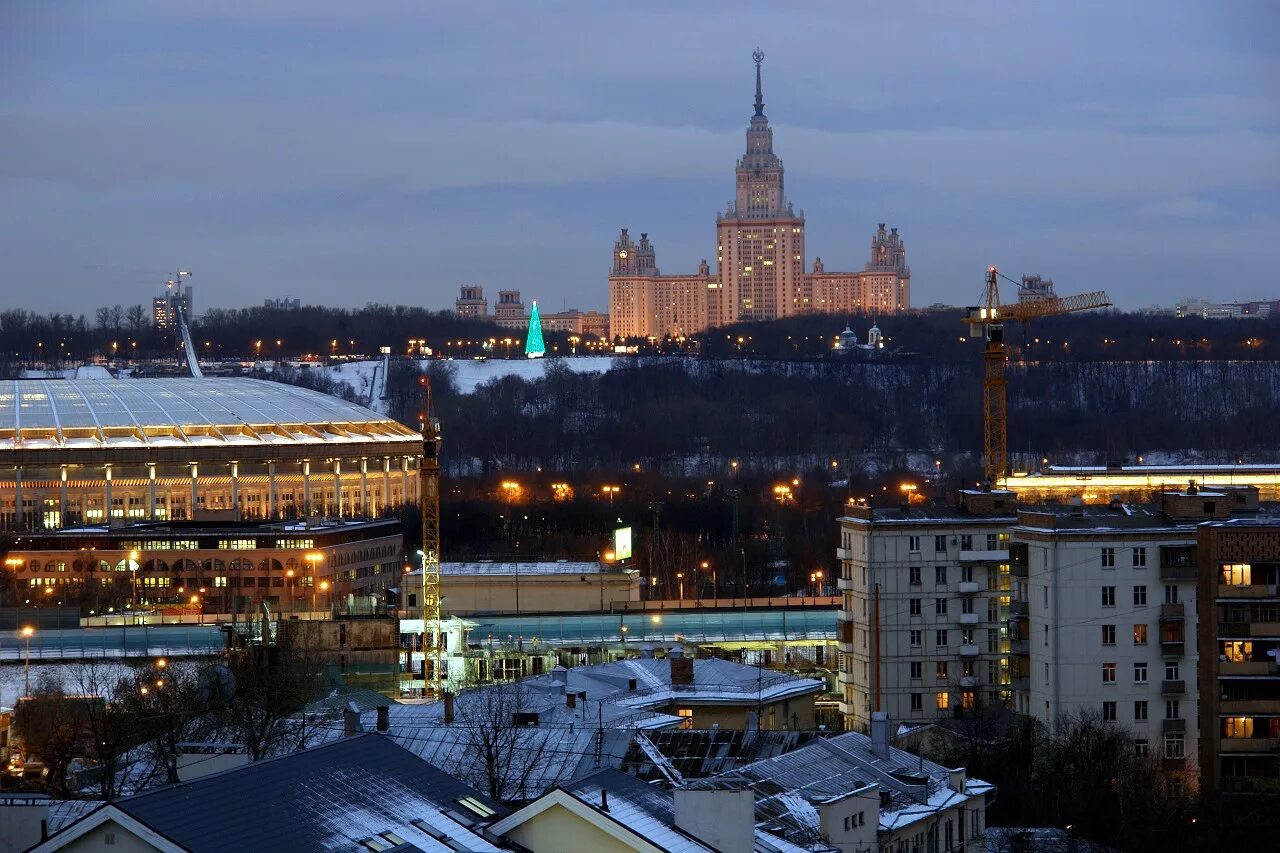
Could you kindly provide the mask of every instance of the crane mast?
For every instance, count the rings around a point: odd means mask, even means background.
[[[992,265],[987,272],[982,305],[967,307],[965,320],[969,323],[970,337],[982,337],[984,342],[983,415],[983,463],[985,483],[989,488],[1008,475],[1007,412],[1007,370],[1008,353],[1004,340],[1004,324],[1006,320],[1025,322],[1035,318],[1054,316],[1108,306],[1112,304],[1106,292],[1098,291],[1064,297],[1050,296],[1026,302],[1001,304],[998,280],[1000,276],[998,269]]]
[[[424,692],[437,698],[442,697],[446,686],[446,675],[444,671],[444,641],[441,616],[440,563],[441,538],[440,521],[440,481],[439,454],[441,442],[440,420],[430,416],[430,387],[428,377],[422,376],[419,381],[422,388],[422,409],[419,415],[419,424],[423,442],[420,469],[420,493],[422,536],[422,588],[421,592],[423,627],[422,643],[424,670],[429,659],[432,663],[430,679],[424,675]]]

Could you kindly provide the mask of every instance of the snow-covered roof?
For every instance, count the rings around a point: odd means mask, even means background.
[[[114,809],[185,850],[230,851],[273,849],[364,851],[363,840],[380,837],[389,849],[406,843],[421,851],[500,851],[481,835],[479,825],[507,811],[487,796],[416,757],[383,736],[343,737],[325,747],[298,751],[176,785],[165,786],[114,801],[105,809]],[[69,825],[38,849],[56,849],[104,814],[98,810]],[[480,803],[487,815],[468,808],[464,801]],[[388,833],[403,841],[390,843]]]
[[[441,562],[440,567],[441,574],[447,576],[466,576],[470,575],[485,576],[500,575],[523,576],[546,575],[574,575],[597,574],[603,570],[609,571],[596,562],[559,560],[555,561],[497,561]]]
[[[9,380],[0,383],[0,449],[21,449],[280,445],[285,444],[363,444],[373,442],[421,442],[417,432],[369,409],[320,392],[274,382],[242,378],[165,378],[161,379]]]
[[[821,739],[783,755],[749,764],[706,781],[690,783],[695,786],[730,781],[751,783],[756,792],[757,817],[766,825],[797,843],[808,843],[819,836],[817,804],[876,784],[890,799],[880,809],[880,831],[890,832],[995,790],[994,784],[968,777],[961,792],[951,788],[949,769],[906,751],[891,747],[886,758],[873,753],[869,736],[852,731],[832,738]]]

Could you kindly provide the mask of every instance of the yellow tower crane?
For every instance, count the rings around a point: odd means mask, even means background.
[[[985,339],[983,393],[983,420],[984,434],[983,453],[984,479],[989,488],[1008,475],[1007,424],[1007,385],[1006,372],[1008,357],[1003,335],[1005,321],[1022,321],[1070,313],[1108,306],[1112,304],[1106,293],[1099,291],[1063,297],[1052,296],[1007,304],[1001,304],[997,279],[1003,277],[993,265],[988,269],[982,306],[968,306],[965,319],[969,324],[971,338],[981,336]]]
[[[422,535],[422,583],[423,633],[422,642],[424,669],[427,661],[431,661],[429,677],[424,673],[424,692],[441,699],[447,685],[444,667],[444,641],[441,616],[440,562],[441,540],[440,513],[440,481],[439,454],[441,442],[440,420],[431,416],[429,379],[424,375],[420,379],[423,405],[418,419],[423,443],[420,470],[420,492]]]

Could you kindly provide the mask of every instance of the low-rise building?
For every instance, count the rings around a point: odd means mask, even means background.
[[[509,811],[485,794],[449,776],[383,736],[367,735],[339,739],[327,745],[245,765],[240,768],[150,790],[103,804],[41,842],[37,823],[32,851],[120,849],[184,853],[211,849],[272,850],[338,850],[503,851],[511,847],[485,829]]]
[[[440,568],[444,610],[453,615],[541,613],[607,612],[613,602],[634,602],[640,600],[641,578],[636,570],[594,561],[485,561],[442,562]],[[418,606],[421,572],[419,568],[405,578],[407,606],[411,611]]]
[[[839,521],[842,606],[839,616],[841,710],[847,729],[866,730],[873,711],[886,711],[893,719],[916,722],[953,714],[955,709],[1008,703],[1010,695],[1006,630],[1011,588],[1007,533],[1014,520],[1015,495],[1009,492],[961,492],[957,507],[939,503],[886,508],[851,506]]]
[[[784,755],[746,765],[706,780],[688,783],[688,788],[708,790],[732,782],[753,788],[757,827],[807,849],[832,849],[848,853],[914,853],[918,851],[985,851],[986,808],[994,801],[996,790],[992,783],[969,777],[963,768],[952,770],[890,745],[890,722],[886,715],[877,712],[871,723],[871,736],[851,731],[832,738],[821,738]]]

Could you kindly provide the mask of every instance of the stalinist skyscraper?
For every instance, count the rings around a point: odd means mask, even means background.
[[[896,228],[887,233],[882,223],[871,239],[871,259],[861,272],[827,272],[818,257],[810,274],[805,271],[804,211],[797,214],[786,197],[783,162],[773,150],[773,132],[764,111],[762,76],[763,51],[754,51],[756,77],[754,111],[747,129],[745,154],[737,161],[735,198],[717,218],[717,249],[714,273],[704,259],[696,275],[663,275],[657,266],[656,251],[646,232],[637,244],[624,228],[615,242],[609,279],[610,334],[622,338],[685,337],[710,327],[748,321],[769,320],[808,313],[862,313],[889,314],[909,308],[910,270],[906,263],[905,248]]]
[[[804,276],[804,216],[795,214],[785,196],[783,162],[773,151],[773,132],[764,113],[761,72],[764,53],[757,49],[754,53],[756,76],[754,112],[746,133],[746,153],[738,161],[736,171],[736,197],[723,214],[717,216],[717,263],[720,287],[713,322],[720,325],[741,321],[762,320],[789,316],[806,311],[802,284]]]

